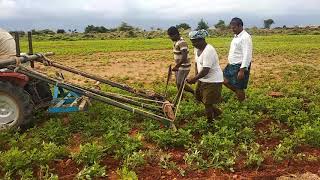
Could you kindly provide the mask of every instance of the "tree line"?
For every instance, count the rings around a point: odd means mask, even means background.
[[[130,34],[134,35],[135,32],[138,32],[147,31],[133,26],[125,22],[122,22],[118,27],[112,28],[106,28],[105,26],[101,26],[87,25],[84,30],[85,35],[86,34],[91,33],[107,33],[120,31],[121,32],[127,32],[130,36]],[[31,33],[36,35],[43,34],[62,34],[66,33],[73,34],[78,33],[77,29],[70,29],[66,30],[62,29],[57,29],[57,31],[54,31],[49,29],[37,30],[33,29]],[[225,30],[229,29],[229,24],[226,24],[224,20],[220,20],[210,28],[221,30]],[[196,30],[200,29],[204,29],[208,30],[210,27],[207,21],[206,22],[203,18],[197,23],[197,27]],[[263,29],[270,29],[271,27],[275,22],[273,19],[266,19],[264,20],[263,21]],[[181,23],[175,26],[179,29],[187,30],[192,28],[191,27],[188,23]],[[151,31],[160,30],[162,30],[159,28],[153,28],[152,26]],[[21,35],[25,35],[25,32],[19,31]],[[287,28],[285,25],[281,28]]]
[[[109,29],[103,26],[99,26],[89,25],[86,27],[84,32],[87,33],[103,33],[119,31],[127,31],[140,30],[130,25],[125,22],[122,22],[119,27]],[[221,29],[223,30],[229,28],[229,25],[226,25],[225,21],[221,20],[220,20],[213,26],[217,29]],[[202,18],[198,23],[196,29],[209,29],[209,26],[207,22]],[[192,28],[191,27],[189,24],[185,23],[181,23],[175,26],[179,29],[187,30]],[[266,29],[270,29],[272,24],[276,23],[271,19],[266,19],[268,20],[264,20],[264,28]],[[154,30],[154,28],[150,28],[153,30]],[[159,27],[158,30],[160,30]]]

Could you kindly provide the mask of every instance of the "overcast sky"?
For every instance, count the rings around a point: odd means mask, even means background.
[[[53,29],[61,28],[68,29],[77,29],[82,32],[84,27],[91,24],[108,27],[115,27],[124,21],[132,25],[147,29],[151,27],[159,28],[164,28],[184,22],[196,27],[197,22],[202,18],[207,21],[210,26],[214,25],[219,19],[225,20],[227,24],[233,16],[241,17],[247,27],[258,26],[262,26],[264,19],[272,18],[277,23],[273,26],[281,26],[285,25],[289,26],[300,25],[320,25],[320,0],[221,0],[122,0],[23,0],[0,0],[0,27],[9,30],[19,30],[42,29],[46,28]]]

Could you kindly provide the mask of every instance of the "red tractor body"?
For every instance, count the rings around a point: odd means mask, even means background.
[[[29,79],[26,75],[14,72],[0,72],[0,80],[3,81],[11,82],[13,84],[17,85],[21,87],[23,87],[28,83]]]

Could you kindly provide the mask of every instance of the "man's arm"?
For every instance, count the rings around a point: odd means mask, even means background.
[[[204,67],[195,77],[187,79],[187,82],[191,84],[194,84],[195,83],[200,79],[204,77],[209,73],[210,69],[209,67]]]
[[[238,79],[240,80],[244,79],[244,72],[249,69],[248,68],[252,60],[252,41],[250,37],[245,39],[244,39],[242,43],[242,49],[243,57],[242,62],[239,73],[238,74]]]
[[[251,62],[252,58],[252,42],[251,37],[246,37],[248,38],[243,39],[242,46],[242,51],[243,55],[241,67],[239,68],[248,68]]]

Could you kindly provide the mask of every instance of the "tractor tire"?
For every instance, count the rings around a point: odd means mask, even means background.
[[[8,82],[0,81],[0,130],[3,129],[8,129],[15,128],[19,127],[28,123],[31,118],[31,117],[33,110],[34,105],[30,96],[23,88],[12,84]]]
[[[50,106],[50,103],[53,98],[52,93],[50,87],[48,83],[37,80],[32,80],[26,85],[25,89],[31,96],[33,102],[36,110],[40,109],[45,110]]]

